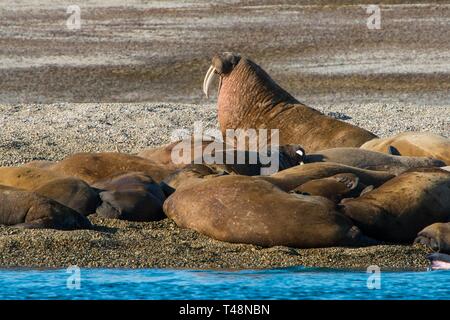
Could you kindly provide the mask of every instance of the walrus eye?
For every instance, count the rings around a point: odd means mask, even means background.
[[[209,96],[209,93],[212,82],[217,72],[214,66],[211,65],[208,70],[204,79],[203,86],[203,91],[208,99]]]

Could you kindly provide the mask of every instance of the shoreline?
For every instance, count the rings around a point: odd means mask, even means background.
[[[274,269],[300,266],[352,270],[365,270],[370,266],[375,265],[386,271],[425,271],[429,265],[426,255],[430,250],[418,245],[382,245],[359,248],[334,247],[330,248],[298,249],[281,246],[266,248],[252,245],[227,243],[211,239],[192,230],[178,228],[173,221],[166,219],[156,222],[141,223],[104,219],[92,214],[90,218],[94,225],[94,230],[83,230],[69,231],[17,229],[0,226],[0,249],[2,253],[0,260],[0,269],[59,269],[75,265],[81,268],[124,268],[128,269],[147,268],[154,268],[211,270]]]

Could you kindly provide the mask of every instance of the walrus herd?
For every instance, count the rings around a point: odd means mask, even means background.
[[[215,153],[231,153],[236,157],[243,153],[244,164],[210,163],[190,156],[186,163],[173,162],[172,155],[180,141],[132,154],[115,152],[103,153],[76,153],[58,162],[34,161],[21,166],[0,168],[0,224],[26,228],[51,228],[65,230],[93,228],[87,216],[94,213],[107,218],[137,221],[152,221],[169,218],[182,228],[190,228],[217,240],[263,246],[289,246],[299,248],[339,246],[365,246],[383,243],[423,244],[438,252],[432,259],[447,263],[450,259],[445,253],[450,253],[450,169],[450,139],[430,133],[405,132],[390,138],[381,138],[363,129],[325,115],[301,103],[284,90],[256,63],[233,52],[215,55],[203,83],[204,94],[209,95],[214,76],[219,77],[218,100],[218,122],[224,137],[228,129],[279,129],[281,146],[276,150],[279,172],[261,176],[262,165],[259,161],[250,163],[251,151],[237,149],[224,143]],[[198,142],[202,151],[206,150],[210,141],[206,139]]]

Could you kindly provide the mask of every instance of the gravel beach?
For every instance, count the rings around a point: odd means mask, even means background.
[[[212,55],[222,51],[235,51],[250,57],[259,64],[283,87],[304,103],[329,115],[365,128],[382,137],[405,131],[427,131],[450,137],[450,4],[446,2],[388,0],[381,5],[381,29],[367,29],[367,7],[372,1],[290,0],[236,1],[210,2],[201,0],[171,1],[130,0],[125,4],[121,1],[92,0],[81,4],[81,30],[67,30],[67,2],[62,0],[24,0],[19,3],[0,2],[0,166],[15,166],[34,160],[60,160],[74,152],[116,151],[133,153],[169,142],[173,129],[193,129],[194,122],[201,121],[205,127],[217,127],[215,99],[205,100],[201,85]],[[429,250],[418,246],[385,245],[363,248],[294,249],[283,247],[266,248],[215,241],[193,231],[179,228],[169,219],[152,223],[137,223],[104,219],[92,215],[93,230],[66,231],[17,229],[0,226],[0,267],[56,268],[77,265],[81,267],[121,267],[132,268],[151,267],[208,269],[276,268],[300,265],[339,268],[365,269],[372,264],[384,269],[425,269],[428,263],[425,257]]]
[[[94,230],[63,231],[47,230],[24,230],[0,227],[0,267],[66,267],[72,265],[83,267],[125,267],[129,268],[152,267],[183,268],[224,268],[229,269],[286,267],[298,265],[343,268],[365,269],[371,265],[377,265],[385,269],[425,269],[428,263],[425,257],[429,250],[422,247],[384,245],[365,248],[296,249],[284,247],[262,248],[251,245],[231,244],[210,239],[191,230],[178,228],[170,219],[152,223],[137,223],[103,219],[95,216],[89,217],[95,226]],[[83,151],[116,151],[135,153],[147,147],[169,142],[172,130],[180,128],[193,129],[194,121],[201,121],[207,126],[216,126],[216,111],[213,105],[190,105],[155,103],[78,104],[63,103],[47,105],[0,105],[1,114],[0,159],[3,165],[17,165],[34,159],[59,160],[72,153]],[[407,130],[430,131],[445,135],[450,124],[450,106],[428,106],[372,104],[353,105],[315,106],[323,112],[369,129],[381,136],[387,136]]]

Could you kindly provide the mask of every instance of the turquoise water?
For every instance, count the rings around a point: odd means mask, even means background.
[[[379,281],[368,281],[373,285],[379,283],[382,288],[369,290],[367,286],[369,273],[357,271],[341,271],[298,267],[294,268],[267,270],[223,271],[206,271],[159,269],[81,269],[77,279],[77,272],[71,273],[64,269],[52,270],[0,270],[0,299],[6,299],[450,299],[450,271],[398,272],[381,272]]]

